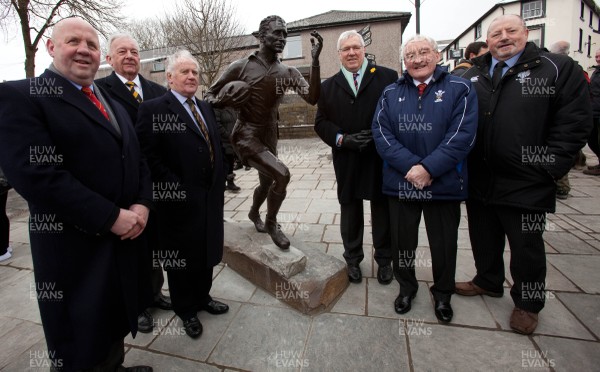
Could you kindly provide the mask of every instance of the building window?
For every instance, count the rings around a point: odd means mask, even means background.
[[[542,0],[538,0],[536,1],[532,1],[526,2],[522,4],[522,18],[525,19],[529,19],[543,16],[543,7]]]
[[[589,16],[589,27],[593,29],[593,11],[594,10],[590,9]]]
[[[581,29],[579,29],[579,33],[578,48],[578,52],[582,53],[583,34],[583,30]]]
[[[296,58],[302,57],[302,45],[301,36],[288,36],[286,46],[283,51],[282,56],[283,59]]]
[[[153,65],[152,72],[160,72],[165,71],[165,63],[163,62],[154,62]]]
[[[583,20],[584,20],[584,12],[585,8],[584,3],[582,0],[580,3],[580,19]]]
[[[475,40],[479,39],[482,35],[482,25],[483,24],[479,23],[475,26]]]
[[[592,44],[591,35],[588,35],[587,48],[587,56],[590,57],[591,57],[591,46]]]

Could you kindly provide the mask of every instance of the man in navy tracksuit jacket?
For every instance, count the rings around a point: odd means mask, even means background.
[[[396,312],[401,314],[409,311],[418,286],[415,274],[415,254],[418,242],[418,229],[422,212],[425,219],[432,260],[434,285],[430,288],[435,300],[435,315],[441,322],[449,322],[454,314],[449,301],[454,292],[458,226],[460,219],[460,201],[467,199],[467,176],[466,157],[474,143],[477,124],[477,103],[476,94],[469,81],[451,75],[436,65],[439,55],[435,41],[428,37],[417,35],[406,42],[402,53],[407,69],[399,80],[385,89],[380,100],[373,119],[372,130],[377,150],[384,161],[383,170],[383,193],[389,197],[390,221],[394,274],[400,285],[400,293],[394,304]]]

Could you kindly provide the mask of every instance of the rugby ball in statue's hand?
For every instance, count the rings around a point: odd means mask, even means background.
[[[250,97],[250,90],[251,86],[244,81],[237,80],[239,81],[232,81],[224,85],[217,96],[218,100],[227,106],[232,106],[237,108],[246,102]]]

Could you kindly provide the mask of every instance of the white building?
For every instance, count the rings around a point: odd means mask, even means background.
[[[443,65],[449,65],[450,71],[463,55],[468,44],[475,41],[486,41],[487,30],[492,20],[503,14],[517,14],[522,16],[529,31],[529,41],[535,42],[540,47],[549,48],[554,41],[565,40],[571,43],[569,56],[578,61],[584,69],[589,69],[595,65],[595,53],[600,47],[600,10],[593,0],[511,0],[505,0],[497,3],[487,12],[442,50]]]

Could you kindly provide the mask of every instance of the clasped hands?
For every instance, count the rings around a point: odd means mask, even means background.
[[[341,143],[341,147],[347,149],[361,152],[367,149],[373,141],[372,133],[370,129],[366,129],[357,133],[351,134],[344,134]]]
[[[420,164],[415,164],[407,173],[405,179],[409,182],[413,184],[416,189],[421,190],[426,187],[430,186],[433,180],[431,176],[425,168]]]
[[[148,220],[149,210],[146,206],[139,204],[132,204],[128,210],[121,208],[117,219],[111,228],[111,231],[116,235],[120,236],[121,240],[137,238],[143,231]]]

